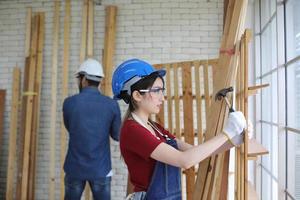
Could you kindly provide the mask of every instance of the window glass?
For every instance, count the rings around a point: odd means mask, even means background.
[[[300,61],[297,62],[287,67],[287,103],[288,111],[287,109],[288,117],[288,126],[294,128],[300,129]]]
[[[286,39],[287,45],[287,54],[288,60],[290,60],[300,55],[300,1],[298,0],[288,0],[286,6],[286,23],[287,31],[286,29],[287,41]]]

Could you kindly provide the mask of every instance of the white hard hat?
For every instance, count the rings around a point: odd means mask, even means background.
[[[78,70],[75,74],[77,76],[81,74],[85,75],[86,79],[95,81],[99,81],[104,77],[103,68],[101,64],[96,60],[94,59],[89,58],[83,62],[80,66]]]

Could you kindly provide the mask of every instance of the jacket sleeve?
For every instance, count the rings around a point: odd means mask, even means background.
[[[121,115],[119,106],[117,102],[115,100],[114,102],[114,112],[113,119],[111,124],[110,133],[111,137],[116,141],[119,141],[120,130],[121,122]]]
[[[63,114],[63,118],[64,124],[66,129],[69,130],[69,123],[67,111],[68,111],[68,99],[65,99],[63,103],[63,109],[62,107]]]

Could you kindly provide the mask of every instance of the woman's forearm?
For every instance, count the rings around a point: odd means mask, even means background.
[[[182,164],[185,169],[187,169],[191,167],[217,152],[218,153],[219,153],[228,149],[230,147],[226,145],[223,144],[226,144],[228,140],[226,136],[222,134],[220,134],[215,137],[209,140],[204,143],[194,147],[187,149],[189,150],[184,151],[181,158],[183,162]],[[226,149],[223,149],[223,145],[226,146]]]

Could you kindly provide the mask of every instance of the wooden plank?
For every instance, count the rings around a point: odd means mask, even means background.
[[[244,47],[243,51],[244,55],[244,114],[246,118],[247,122],[248,120],[248,75],[248,61],[249,63],[248,56],[248,44],[250,40],[251,34],[251,32],[248,28],[245,32],[243,39],[244,41]],[[244,145],[244,175],[245,173],[244,180],[244,199],[247,200],[248,200],[248,146],[249,140],[248,131],[246,128],[245,132]]]
[[[259,199],[257,194],[252,184],[248,182],[247,184],[248,186],[248,197],[247,195],[248,200],[258,200]]]
[[[89,0],[88,3],[88,27],[87,32],[88,30],[87,45],[87,57],[93,57],[93,45],[94,29],[94,2],[93,0]]]
[[[253,157],[269,154],[269,151],[264,147],[256,140],[254,139],[250,139],[248,145],[248,157]]]
[[[156,122],[163,126],[164,126],[165,123],[163,122],[165,122],[164,111],[165,102],[164,101],[161,107],[160,111],[156,116]]]
[[[230,153],[228,150],[226,153],[225,151],[224,158],[223,170],[222,174],[223,176],[221,182],[221,191],[219,193],[219,199],[222,200],[227,200],[228,194],[228,185],[229,179],[228,181],[229,173],[229,169],[230,157]]]
[[[178,66],[176,62],[175,64],[171,65],[173,66],[174,74],[174,95],[175,113],[175,133],[176,137],[180,139],[181,138],[180,123],[180,114],[179,107],[180,109],[179,94],[179,88],[178,82],[179,84],[178,77]]]
[[[25,131],[25,127],[26,109],[26,100],[27,96],[23,95],[22,96],[22,107],[21,111],[20,130],[20,138],[18,142],[19,149],[18,153],[17,168],[18,166],[17,180],[16,199],[20,199],[21,197],[22,174],[23,161],[24,147],[24,141],[25,137],[24,133]],[[24,74],[23,83],[23,93],[28,90],[29,68],[30,70],[30,57],[26,57],[25,60]]]
[[[184,65],[183,66],[183,72],[182,76],[183,80],[183,100],[184,120],[184,136],[185,142],[186,142],[193,145],[194,144],[193,113],[193,107],[192,90],[192,86],[191,79],[192,81],[191,72],[191,66],[190,64],[186,64]],[[192,198],[193,192],[195,179],[194,172],[194,167],[190,167],[192,168],[186,170],[186,180],[187,200],[193,199]]]
[[[207,60],[197,60],[183,61],[177,62],[167,63],[153,64],[154,67],[158,69],[160,69],[169,64],[171,65],[176,64],[180,66],[182,66],[186,64],[194,63],[195,62],[199,62],[200,65],[206,65],[204,64],[213,65],[217,65],[218,63],[218,59],[209,59]]]
[[[55,174],[55,162],[56,130],[56,124],[57,114],[56,116],[57,108],[57,77],[58,55],[58,43],[59,29],[60,7],[60,3],[59,1],[55,1],[54,12],[53,26],[52,53],[52,64],[51,75],[52,73],[51,80],[51,110],[50,115],[51,113],[50,128],[50,158],[49,171],[50,169],[49,178],[49,200],[54,200],[55,198],[55,187],[56,183]]]
[[[195,70],[195,82],[196,98],[197,116],[197,132],[198,144],[199,144],[203,143],[203,139],[202,122],[202,104],[200,82],[200,63],[198,62],[193,62]]]
[[[0,146],[2,146],[3,132],[4,122],[4,118],[5,104],[6,90],[2,89],[0,89]],[[0,154],[1,156],[1,151]]]
[[[248,87],[248,89],[249,91],[262,89],[270,86],[270,84],[263,84],[259,85],[253,86]]]
[[[25,57],[28,57],[30,53],[30,49],[31,33],[31,24],[32,14],[32,10],[31,8],[27,8],[26,21],[25,39]]]
[[[112,78],[112,73],[114,65],[113,63],[113,59],[115,51],[115,43],[116,27],[116,23],[117,7],[115,6],[107,6],[106,9],[106,18],[104,46],[103,65],[104,69],[105,77],[104,91],[106,95],[111,96],[112,94],[111,84]]]
[[[20,89],[20,68],[16,67],[13,69],[12,94],[11,104],[10,119],[10,123],[9,127],[10,127],[9,135],[8,160],[7,169],[6,190],[6,199],[13,199],[14,189],[14,180],[16,169],[16,165],[15,163],[16,159],[17,137],[19,109]]]
[[[81,63],[86,59],[86,55],[87,39],[87,30],[88,12],[88,0],[84,0],[83,2],[82,15],[82,24],[81,39],[80,56],[80,63]]]
[[[68,89],[69,75],[68,77],[69,71],[69,56],[70,40],[69,35],[70,37],[70,30],[71,10],[71,4],[70,0],[66,0],[65,2],[65,6],[64,27],[64,39],[63,56],[62,85],[62,100],[64,100],[68,95]],[[63,117],[61,115],[61,132],[60,136],[61,138],[60,142],[61,146],[60,151],[60,162],[61,166],[60,181],[60,199],[63,200],[64,198],[65,187],[64,184],[64,172],[63,167],[65,159],[66,154],[67,132],[64,125],[63,121]]]
[[[228,29],[228,34],[225,31],[222,39],[221,50],[225,50],[232,49],[238,40],[239,32],[239,26],[245,19],[244,13],[242,13],[243,6],[247,5],[247,0],[242,0],[240,1],[234,1],[234,7],[232,15],[232,19],[227,20],[226,18],[226,24],[230,24],[229,29],[225,24],[225,29]],[[219,66],[223,66],[219,70],[218,77],[216,77],[217,82],[214,85],[214,93],[222,89],[231,85],[234,80],[236,73],[236,67],[233,63],[233,56],[227,54],[221,53],[219,60]],[[213,137],[217,134],[221,132],[218,124],[223,122],[228,112],[228,108],[226,108],[223,102],[212,101],[211,109],[209,111],[209,118],[206,139],[209,139]],[[203,189],[206,184],[211,185],[205,181],[206,178],[210,173],[207,174],[210,163],[213,159],[207,159],[201,163],[198,172],[198,173],[195,191],[195,199],[200,199],[202,195]],[[205,182],[204,186],[198,183]],[[231,21],[227,23],[228,20]],[[215,128],[218,127],[218,129]]]
[[[37,95],[34,96],[33,108],[32,127],[31,139],[30,154],[29,172],[28,193],[28,199],[35,199],[35,181],[36,171],[37,149],[37,145],[39,129],[40,115],[40,101],[41,93],[42,75],[43,53],[44,42],[45,26],[45,14],[43,13],[38,13],[39,20],[38,31],[37,55],[36,60],[37,58],[36,65],[36,71],[35,80],[34,91]]]
[[[172,132],[173,134],[173,125],[172,121],[173,115],[172,116],[173,110],[173,105],[172,105],[173,103],[171,97],[171,74],[170,65],[166,65],[166,79],[167,99],[168,115],[168,128],[171,134]]]
[[[244,113],[245,109],[245,103],[244,105],[245,97],[244,87],[245,85],[245,79],[244,74],[245,76],[244,70],[245,72],[244,59],[245,55],[244,54],[244,46],[245,44],[242,37],[240,47],[240,72],[238,76],[240,77],[240,89],[239,87],[240,98],[239,96],[240,111]],[[239,148],[241,153],[240,160],[240,181],[239,179],[240,187],[240,194],[239,198],[242,200],[244,200],[245,196],[245,184],[244,180],[245,174],[245,160],[244,162],[245,147],[243,143]]]
[[[227,178],[226,180],[228,180],[228,168],[226,167],[229,167],[229,160],[224,160],[226,156],[229,159],[229,153],[221,153],[223,154],[219,154],[218,157],[215,169],[215,175],[213,176],[214,180],[212,182],[211,192],[209,200],[210,199],[220,199],[221,195],[222,185],[222,183],[227,183],[224,178],[223,179],[224,174]],[[223,193],[222,196],[227,196],[227,191],[222,191],[226,193]]]
[[[241,197],[241,181],[240,183],[241,177],[241,150],[240,148],[236,148],[236,166],[235,187],[235,192],[236,194],[235,199],[240,199]],[[241,93],[241,82],[242,82],[240,74],[241,74],[241,67],[239,67],[237,73],[238,74],[236,84],[236,92],[234,92],[238,94]],[[239,97],[237,94],[236,101],[236,108],[237,110],[241,110],[241,98],[240,94]]]
[[[205,112],[207,113],[206,118],[207,121],[208,119],[208,113],[210,105],[210,100],[209,85],[209,79],[208,68],[208,64],[207,64],[203,66],[204,76],[204,88],[205,104],[206,111]]]
[[[24,91],[23,95],[25,95],[26,114],[25,115],[24,137],[23,144],[22,170],[21,174],[22,174],[21,182],[20,195],[21,195],[20,199],[27,199],[28,191],[28,186],[29,170],[30,152],[32,129],[33,123],[32,125],[33,113],[33,103],[35,94],[34,93],[34,89],[35,79],[34,81],[36,70],[36,63],[38,36],[38,26],[39,20],[38,16],[33,17],[32,32],[31,42],[30,55],[29,73],[28,82],[28,86],[27,90]]]
[[[205,134],[207,134],[207,128],[208,116],[210,104],[209,86],[209,82],[208,65],[208,60],[203,66],[203,70],[204,86],[204,90],[205,108],[206,126]],[[203,199],[209,199],[211,194],[210,192],[209,192],[212,186],[211,184],[207,184],[204,190],[204,192],[202,198]],[[209,172],[207,178],[207,182],[214,181],[212,176],[215,174],[215,169],[211,169],[211,170],[210,174]],[[217,164],[214,162],[212,162],[212,166],[214,166]]]

